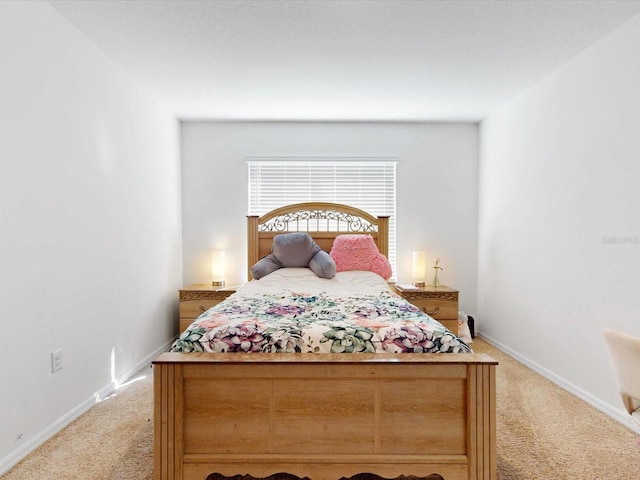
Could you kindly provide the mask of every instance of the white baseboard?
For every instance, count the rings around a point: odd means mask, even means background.
[[[0,477],[6,473],[24,458],[49,439],[59,432],[77,418],[86,412],[97,403],[114,392],[115,388],[114,383],[110,383],[93,394],[70,411],[65,414],[35,436],[24,443],[0,461]],[[129,379],[135,374],[144,368],[150,365],[153,360],[163,352],[168,350],[173,341],[173,339],[160,347],[146,357],[135,367],[121,376],[118,380],[120,384]]]
[[[542,376],[595,408],[628,428],[636,433],[640,434],[640,428],[632,418],[623,409],[618,409],[594,396],[588,392],[567,381],[553,372],[522,355],[496,340],[478,331],[478,336],[503,352]]]

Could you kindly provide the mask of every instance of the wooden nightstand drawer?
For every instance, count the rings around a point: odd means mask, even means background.
[[[404,298],[441,323],[448,329],[457,334],[458,330],[458,291],[445,286],[431,287],[433,286],[427,286],[416,289],[405,290],[398,287],[394,287],[394,291]]]
[[[457,320],[458,313],[457,308],[458,304],[457,300],[449,299],[430,299],[426,300],[418,299],[413,300],[407,299],[413,304],[432,317],[438,320],[454,319]]]
[[[180,307],[180,315],[179,324],[180,332],[182,332],[199,316],[205,311],[221,302],[236,291],[236,287],[220,288],[202,284],[195,284],[179,291]]]
[[[198,299],[200,300],[189,300],[180,302],[180,316],[187,318],[195,318],[210,308],[214,306],[222,300]]]

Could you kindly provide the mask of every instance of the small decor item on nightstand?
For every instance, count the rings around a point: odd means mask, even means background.
[[[434,265],[433,267],[435,272],[433,281],[432,286],[436,287],[440,286],[440,283],[438,277],[438,270],[443,270],[443,267],[439,266],[440,258],[435,256],[434,261]]]

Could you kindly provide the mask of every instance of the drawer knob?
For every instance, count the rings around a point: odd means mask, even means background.
[[[200,312],[205,312],[205,310],[204,306],[200,305],[199,308]]]
[[[428,315],[432,316],[437,314],[439,311],[439,306],[436,306],[434,310],[429,311],[427,308],[428,307],[423,307],[423,311]]]

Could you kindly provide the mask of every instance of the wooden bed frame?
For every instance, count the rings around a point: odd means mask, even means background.
[[[496,476],[495,387],[496,360],[484,354],[257,354],[163,353],[154,362],[154,480],[294,479],[328,480],[398,478],[494,480]],[[309,203],[280,208],[262,217],[248,217],[249,266],[269,252],[274,234],[297,230],[308,231],[323,249],[329,250],[334,237],[341,233],[365,233],[373,236],[381,252],[387,254],[387,217],[375,217],[356,209],[337,204]]]

